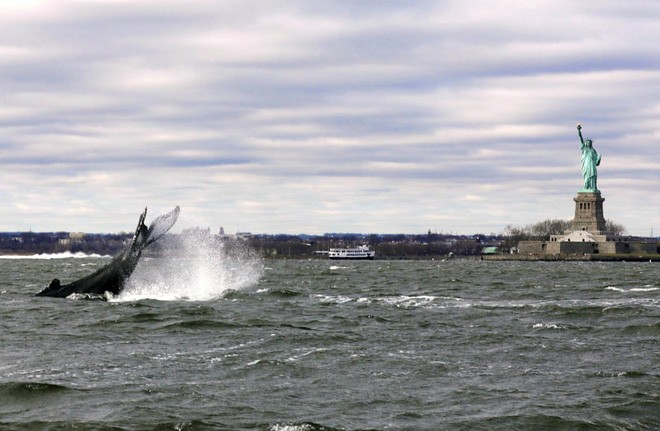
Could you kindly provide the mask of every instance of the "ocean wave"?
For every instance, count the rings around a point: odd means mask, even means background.
[[[562,325],[553,324],[541,323],[537,323],[532,326],[532,328],[537,329],[566,329],[566,327]]]
[[[27,259],[42,260],[63,259],[67,259],[72,258],[76,259],[89,258],[108,258],[112,256],[106,255],[92,254],[88,254],[80,252],[72,253],[68,251],[67,252],[47,254],[47,253],[36,254],[34,255],[0,255],[0,259]]]
[[[608,371],[610,372],[600,371],[595,373],[594,376],[598,377],[611,378],[619,378],[623,377],[630,378],[640,378],[647,377],[650,375],[641,371],[632,370],[630,371],[624,371],[614,372]]]
[[[558,415],[531,414],[520,414],[493,416],[481,418],[471,418],[457,422],[450,423],[448,429],[483,429],[487,430],[494,429],[548,429],[550,430],[563,429],[628,429],[625,427],[619,427],[613,426],[609,423],[602,422],[597,419],[593,421],[570,417],[562,417]]]
[[[601,314],[605,312],[619,312],[631,309],[647,308],[656,309],[660,306],[659,300],[652,298],[621,297],[608,299],[563,300],[480,300],[440,295],[412,295],[372,296],[362,296],[318,294],[314,294],[310,296],[321,304],[328,305],[339,305],[355,303],[364,306],[379,305],[404,309],[422,308],[427,309],[470,308],[487,310],[528,309],[536,312],[547,311],[565,314],[575,314],[592,313]]]
[[[427,295],[403,295],[383,297],[361,297],[355,298],[344,295],[333,295],[315,294],[311,297],[318,299],[320,303],[325,304],[337,304],[336,305],[354,302],[360,304],[382,304],[399,308],[407,309],[421,307],[445,308],[452,307],[464,308],[468,306],[461,298],[454,297]]]
[[[475,301],[472,306],[485,309],[517,309],[544,310],[569,314],[578,313],[594,312],[599,314],[608,311],[615,311],[620,309],[624,309],[646,307],[655,309],[659,305],[657,300],[644,298],[620,298],[615,299],[573,300],[530,300],[494,301]]]
[[[73,300],[78,300],[101,301],[108,301],[116,297],[111,293],[106,291],[104,294],[84,293],[73,293],[67,296],[66,299]]]
[[[353,298],[346,296],[340,296],[342,295],[336,296],[317,294],[315,294],[312,296],[318,299],[320,303],[327,303],[340,304],[349,302],[353,301]]]
[[[282,289],[271,290],[273,291],[268,291],[268,294],[275,297],[280,297],[284,298],[288,297],[292,297],[301,295],[301,292],[299,292],[295,290],[284,288],[280,288]]]
[[[395,306],[401,308],[412,308],[429,305],[434,302],[436,298],[435,296],[426,295],[414,296],[402,295],[397,297],[385,298],[382,301],[387,304]]]
[[[197,320],[193,320],[178,322],[171,323],[162,325],[162,329],[170,330],[177,329],[200,329],[204,330],[209,329],[217,329],[236,328],[245,326],[234,322],[228,322],[215,320],[205,319],[199,319]]]
[[[269,427],[269,431],[338,431],[338,429],[330,427],[325,426],[311,422],[302,422],[304,423],[282,424],[275,424]]]
[[[620,288],[613,286],[609,286],[604,289],[607,290],[626,293],[633,292],[648,292],[660,290],[660,288],[658,287],[647,286],[643,287],[631,288],[628,289]]]
[[[42,395],[64,392],[73,389],[63,385],[39,382],[8,382],[0,384],[0,394],[2,397],[7,396],[14,398],[23,398]]]

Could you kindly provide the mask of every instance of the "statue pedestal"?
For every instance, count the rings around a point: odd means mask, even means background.
[[[642,254],[656,254],[660,251],[658,242],[654,240],[647,242],[636,240],[629,237],[616,236],[606,231],[606,224],[603,214],[603,203],[605,199],[601,197],[600,191],[586,191],[580,190],[574,200],[576,204],[575,211],[575,217],[572,222],[572,230],[566,232],[562,235],[551,235],[548,241],[521,241],[518,245],[519,254],[538,255],[553,255],[576,256],[603,254],[612,255],[621,254],[628,255],[633,253]]]
[[[600,196],[600,191],[586,192],[580,191],[574,199],[576,204],[575,211],[575,216],[572,222],[572,227],[573,231],[604,232],[606,228],[603,212],[603,203],[605,199]]]

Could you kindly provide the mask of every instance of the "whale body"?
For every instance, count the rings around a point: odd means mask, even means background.
[[[69,284],[61,285],[60,280],[56,278],[46,288],[35,295],[65,298],[73,294],[103,296],[108,292],[116,296],[122,291],[125,283],[138,264],[142,251],[148,246],[163,236],[174,224],[178,217],[180,209],[178,205],[174,210],[166,214],[161,215],[154,219],[149,228],[144,223],[147,207],[140,216],[135,233],[129,246],[119,254],[113,258],[110,263],[91,274]]]

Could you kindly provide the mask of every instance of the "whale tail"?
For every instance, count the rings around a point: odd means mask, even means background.
[[[178,218],[180,210],[179,206],[176,206],[175,209],[166,214],[161,215],[155,218],[150,225],[148,229],[148,238],[146,242],[146,246],[156,241],[171,229],[172,226],[174,225]]]
[[[142,252],[148,245],[156,241],[171,229],[178,217],[180,209],[178,205],[173,211],[155,218],[148,228],[144,223],[146,217],[147,207],[141,215],[132,242],[125,250],[113,258],[110,263],[91,274],[67,285],[61,285],[60,279],[54,279],[49,286],[35,295],[39,296],[66,297],[73,293],[86,294],[103,294],[107,291],[115,295],[119,294],[123,288],[125,282],[130,276],[136,267]]]
[[[136,251],[138,250],[142,250],[160,238],[171,229],[177,220],[180,211],[180,207],[176,205],[175,209],[166,214],[160,215],[154,219],[148,228],[144,223],[145,217],[146,219],[147,207],[141,215],[138,223],[131,248]]]

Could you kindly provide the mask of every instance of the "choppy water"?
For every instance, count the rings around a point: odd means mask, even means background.
[[[166,264],[157,259],[142,261],[124,296],[110,302],[38,298],[31,296],[56,276],[66,282],[105,263],[108,258],[0,259],[0,430],[36,429],[283,430],[441,430],[578,429],[643,430],[660,428],[660,266],[656,263],[551,263],[456,261],[382,261],[339,263],[330,261],[265,261],[243,258],[219,262],[184,261]]]

